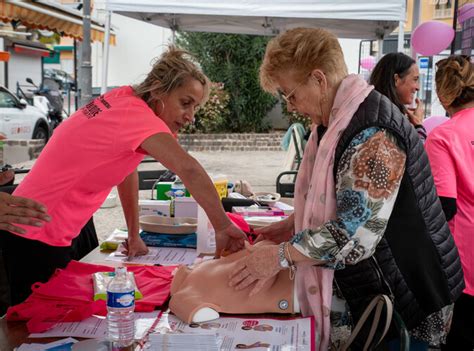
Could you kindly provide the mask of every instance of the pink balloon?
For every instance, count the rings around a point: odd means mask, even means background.
[[[434,21],[430,21],[419,24],[412,33],[411,40],[412,46],[417,53],[426,56],[436,55],[448,47],[451,43],[455,35],[455,33],[452,27],[446,23]]]
[[[436,127],[449,120],[449,118],[445,116],[432,116],[427,118],[423,121],[423,125],[426,130],[427,134],[428,134]]]
[[[362,59],[361,58],[360,65],[361,67],[367,70],[371,70],[375,67],[376,63],[376,61],[375,57],[371,56],[369,56]]]

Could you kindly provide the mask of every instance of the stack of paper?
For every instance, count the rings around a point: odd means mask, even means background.
[[[196,249],[184,248],[173,248],[153,247],[149,247],[149,253],[145,255],[129,258],[121,252],[125,249],[120,246],[117,250],[109,255],[105,260],[110,261],[150,265],[157,264],[165,266],[183,264],[191,264],[196,260],[197,254]]]
[[[34,343],[30,344],[22,344],[15,350],[20,351],[68,351],[72,350],[73,344],[79,342],[75,339],[71,338],[65,338],[67,339],[60,340],[45,344]]]
[[[149,337],[149,342],[151,349],[160,350],[187,351],[191,350],[196,351],[219,351],[216,334],[186,334],[178,333],[176,334],[151,334]]]

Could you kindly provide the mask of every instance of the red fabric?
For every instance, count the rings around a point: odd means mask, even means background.
[[[35,283],[32,288],[33,292],[25,302],[9,308],[7,314],[7,321],[27,321],[27,327],[29,332],[33,333],[46,331],[57,323],[79,321],[89,317],[93,314],[106,315],[106,305],[104,300],[93,301],[93,291],[92,274],[98,272],[114,271],[113,267],[83,263],[72,260],[64,270],[58,270],[47,283]],[[173,266],[164,267],[146,266],[129,266],[128,271],[134,272],[136,284],[144,297],[136,301],[135,311],[142,312],[152,311],[166,302],[169,296],[172,277],[171,273],[177,267]]]
[[[231,219],[234,224],[246,234],[248,239],[252,245],[257,236],[254,231],[245,220],[243,216],[239,215],[240,214],[226,212],[227,216]]]

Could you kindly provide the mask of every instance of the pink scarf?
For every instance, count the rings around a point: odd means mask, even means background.
[[[328,129],[318,145],[316,127],[312,132],[304,153],[303,161],[299,170],[295,188],[295,233],[310,228],[315,229],[327,222],[336,218],[336,207],[335,184],[333,175],[334,159],[335,150],[340,136],[351,120],[354,114],[373,88],[357,75],[349,75],[341,83],[337,91],[330,117]],[[332,285],[334,273],[332,269],[309,265],[299,265],[296,274],[296,286],[299,301],[303,315],[314,315],[316,322],[316,331],[317,350],[328,350],[330,335],[330,321],[329,317],[332,297]]]

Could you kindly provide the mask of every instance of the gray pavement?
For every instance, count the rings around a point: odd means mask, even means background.
[[[229,151],[225,152],[219,151],[209,151],[207,152],[190,152],[190,154],[196,158],[210,174],[222,174],[226,175],[229,181],[246,180],[250,183],[254,191],[275,191],[275,181],[278,174],[282,171],[286,151]],[[121,206],[117,196],[116,206],[112,208],[101,208],[94,215],[94,221],[99,239],[99,242],[103,240],[116,228],[125,228],[126,226]],[[139,170],[158,169],[163,169],[162,165],[154,163],[144,163],[139,166]],[[150,199],[151,195],[151,190],[140,191],[140,199]],[[112,193],[117,194],[117,190],[114,188]]]

